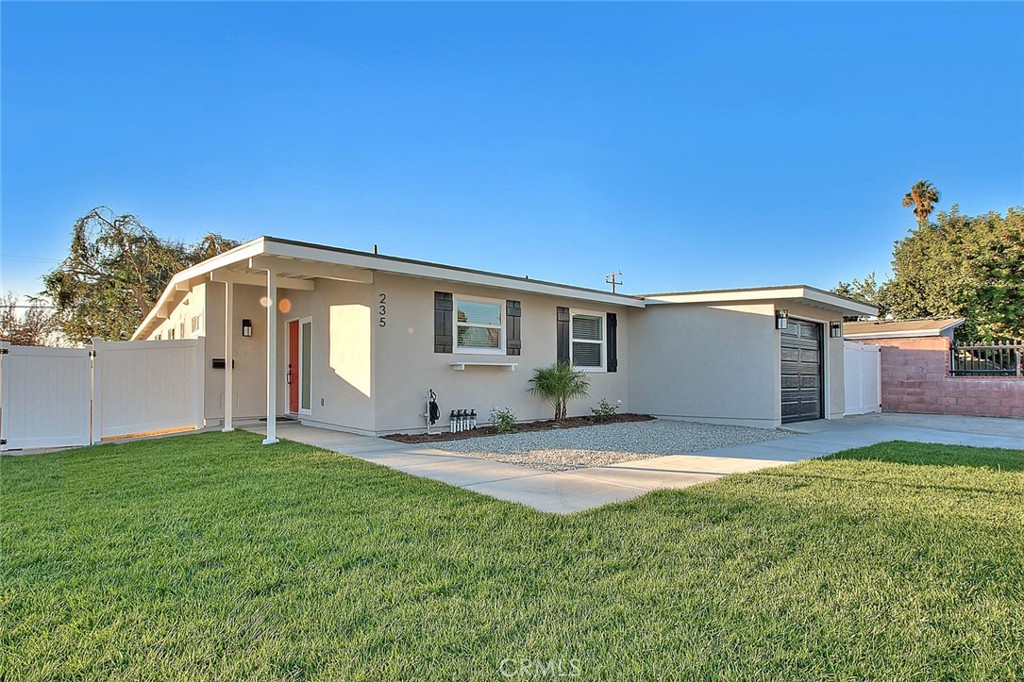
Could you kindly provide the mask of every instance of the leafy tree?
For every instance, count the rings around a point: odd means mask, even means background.
[[[902,206],[907,207],[914,207],[914,213],[917,218],[919,226],[927,223],[928,218],[934,209],[933,205],[939,202],[940,196],[938,190],[929,182],[925,180],[920,180],[913,184],[909,192],[906,193],[902,200]]]
[[[527,390],[533,394],[538,395],[551,403],[554,408],[554,419],[559,420],[566,418],[566,407],[569,400],[582,398],[588,396],[589,378],[585,372],[576,369],[566,362],[557,362],[547,367],[535,369],[533,377],[529,381],[531,387]]]
[[[977,253],[972,257],[972,271],[977,285],[975,291],[974,308],[971,315],[976,326],[978,335],[984,338],[1024,338],[1024,208],[1008,209],[1005,218],[994,212],[973,218],[972,227],[978,243]]]
[[[884,317],[888,311],[887,307],[881,300],[881,294],[885,284],[879,285],[876,279],[876,274],[872,272],[865,276],[863,280],[854,279],[849,282],[839,281],[831,292],[878,308],[880,317]]]
[[[154,304],[172,276],[178,271],[235,246],[237,242],[213,233],[208,234],[195,245],[161,239],[133,214],[116,215],[108,208],[101,205],[76,221],[72,230],[69,254],[60,265],[44,277],[45,292],[54,302],[57,322],[70,340],[84,342],[95,336],[116,340],[128,339]]]
[[[11,292],[0,298],[0,341],[6,341],[19,346],[39,346],[46,345],[54,328],[53,316],[48,307],[38,300],[32,300],[27,307],[19,307],[18,300]],[[18,313],[19,308],[24,308],[23,314]]]
[[[1005,217],[995,212],[973,217],[961,213],[955,204],[949,213],[939,212],[935,223],[921,224],[895,245],[893,256],[893,277],[883,288],[879,298],[896,319],[938,316],[963,316],[968,322],[957,332],[964,338],[979,339],[1024,338],[1024,209],[1011,207]]]

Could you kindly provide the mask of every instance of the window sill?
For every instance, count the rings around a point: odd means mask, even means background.
[[[515,371],[519,363],[505,362],[467,361],[454,361],[448,363],[450,368],[455,371],[463,371],[468,367],[491,367],[500,368],[506,371]]]
[[[456,354],[483,355],[504,356],[507,351],[503,348],[477,348],[455,347],[453,352]]]

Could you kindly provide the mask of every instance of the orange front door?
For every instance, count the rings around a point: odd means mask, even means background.
[[[288,322],[288,369],[286,379],[288,386],[288,396],[289,412],[294,413],[298,413],[299,409],[299,322],[297,320]]]

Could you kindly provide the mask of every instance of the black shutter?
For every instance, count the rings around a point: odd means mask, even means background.
[[[617,315],[614,313],[607,313],[607,372],[617,372]]]
[[[570,319],[569,308],[565,307],[557,307],[556,325],[557,343],[557,362],[570,363]]]
[[[435,292],[434,333],[434,353],[453,353],[453,293]]]
[[[521,353],[521,307],[520,301],[506,300],[506,354],[509,356],[519,356]]]

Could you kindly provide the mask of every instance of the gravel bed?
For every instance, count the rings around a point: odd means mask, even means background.
[[[438,443],[436,449],[551,471],[562,471],[600,466],[667,455],[682,454],[713,448],[733,446],[773,440],[794,435],[788,431],[665,420],[598,425],[559,430],[524,432]]]

